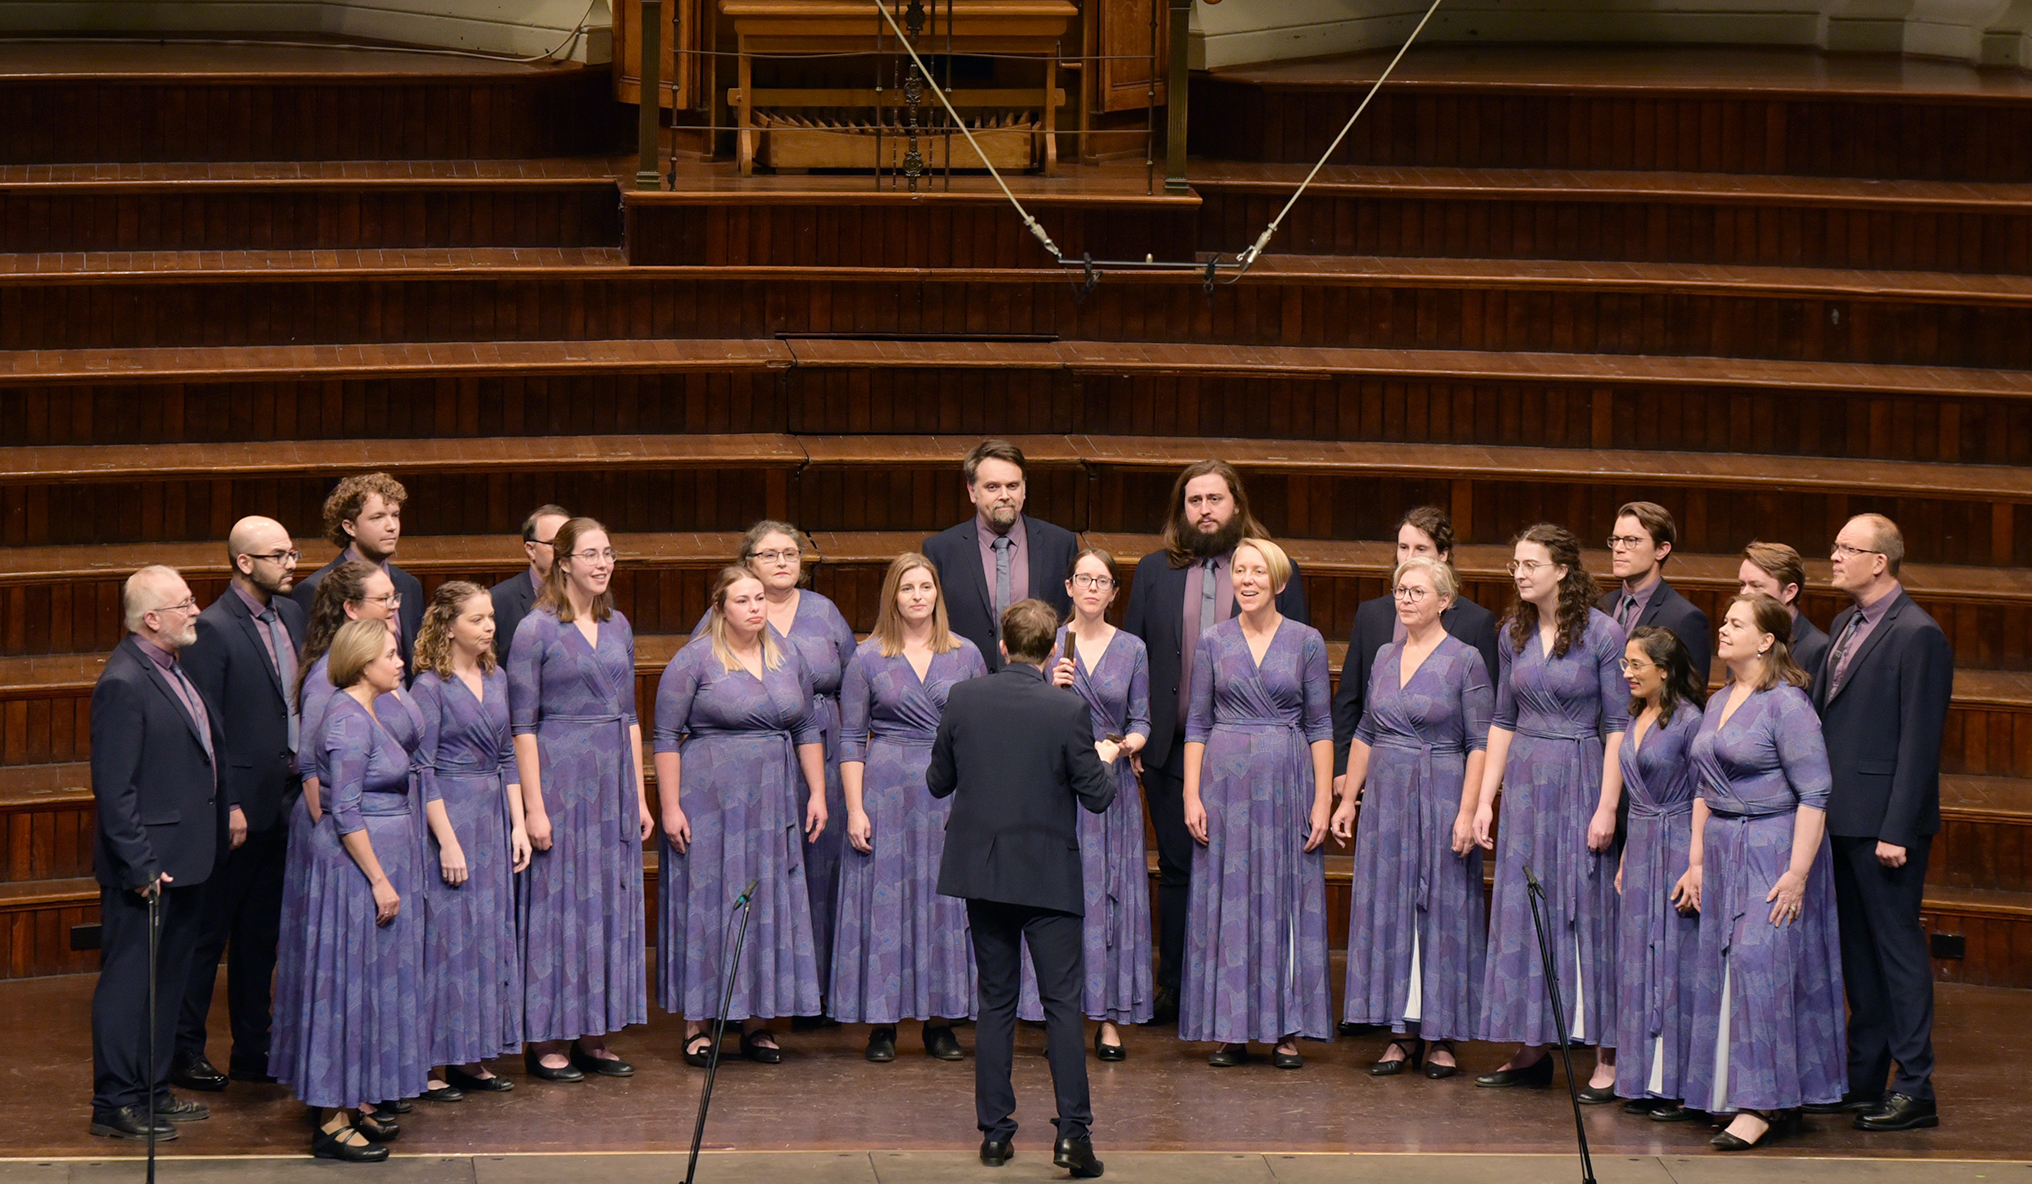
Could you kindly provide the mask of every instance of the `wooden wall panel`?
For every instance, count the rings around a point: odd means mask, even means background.
[[[0,843],[4,843],[5,860],[0,865],[0,882],[16,883],[35,880],[79,878],[92,875],[92,854],[96,831],[94,806],[89,799],[45,809],[0,813]]]
[[[1929,858],[1928,882],[1959,888],[1993,891],[2032,892],[2032,824],[2032,818],[2005,822],[1987,818],[1978,820],[1951,816],[1943,819],[1943,829],[1934,841]]]

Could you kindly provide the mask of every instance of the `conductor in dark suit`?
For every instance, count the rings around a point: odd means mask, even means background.
[[[1376,653],[1402,636],[1393,593],[1359,604],[1338,689],[1333,700],[1335,797],[1340,796],[1350,744],[1365,709],[1367,687]],[[1397,565],[1417,556],[1427,556],[1451,565],[1455,538],[1448,515],[1436,506],[1422,506],[1408,512],[1398,526],[1395,553]],[[1495,615],[1462,594],[1441,614],[1440,622],[1446,633],[1467,643],[1482,654],[1492,686],[1497,674],[1497,631]]]
[[[1832,640],[1803,613],[1798,602],[1804,587],[1805,575],[1803,560],[1795,549],[1787,545],[1754,541],[1745,548],[1739,572],[1739,586],[1742,594],[1763,593],[1777,599],[1790,610],[1794,622],[1788,645],[1795,662],[1813,678],[1820,678]]]
[[[233,1041],[229,1072],[235,1079],[267,1082],[272,980],[275,971],[290,811],[301,791],[297,773],[298,723],[293,694],[305,626],[303,611],[289,597],[298,555],[287,529],[272,519],[250,516],[233,525],[227,545],[234,573],[228,590],[197,618],[195,641],[180,657],[187,676],[230,722],[221,763],[221,786],[228,814],[228,848],[203,892],[203,917],[178,1028],[170,1078],[185,1089],[225,1089],[226,1079],[208,1059],[206,1027],[221,953],[228,953],[228,1000]]]
[[[932,561],[943,587],[951,630],[975,643],[991,672],[999,668],[998,623],[1001,613],[1015,602],[1028,598],[1042,599],[1063,617],[1071,611],[1065,586],[1078,545],[1072,532],[1022,513],[1028,492],[1024,455],[1016,445],[1003,440],[985,440],[962,460],[968,497],[977,510],[974,518],[925,539],[922,552]]]
[[[1092,1119],[1083,1040],[1083,886],[1077,806],[1099,814],[1114,800],[1115,784],[1095,753],[1091,714],[1083,700],[1051,686],[1044,675],[1059,618],[1049,605],[1031,598],[1012,605],[1000,618],[1004,665],[998,673],[953,685],[938,728],[926,779],[933,797],[953,797],[936,891],[966,900],[978,972],[976,1100],[982,1163],[999,1167],[1012,1156],[1015,1099],[1010,1077],[1020,975],[1020,944],[1027,942],[1046,1018],[1047,1050],[1058,1108],[1053,1163],[1084,1179],[1103,1174],[1088,1133]]]
[[[1676,524],[1667,508],[1652,502],[1632,502],[1619,507],[1608,543],[1612,572],[1621,584],[1602,595],[1596,607],[1617,622],[1625,636],[1642,624],[1662,627],[1673,633],[1687,649],[1696,677],[1704,686],[1710,676],[1713,634],[1707,615],[1687,600],[1663,579],[1663,570],[1676,542]]]
[[[571,517],[567,510],[555,504],[546,504],[536,509],[526,518],[522,528],[522,545],[529,562],[528,568],[493,586],[490,591],[495,620],[494,650],[498,660],[505,662],[517,627],[532,608],[546,580],[555,557],[552,546],[557,531]]]
[[[316,589],[327,574],[346,562],[362,560],[386,572],[400,601],[397,606],[398,644],[404,663],[405,683],[414,676],[413,648],[426,608],[421,582],[392,562],[401,536],[401,511],[407,499],[405,488],[390,475],[378,472],[344,478],[336,485],[323,504],[323,521],[327,538],[342,551],[328,563],[295,584],[292,596],[307,618],[315,604]]]
[[[1938,1125],[1932,1074],[1933,983],[1929,947],[1919,919],[1930,845],[1940,828],[1939,757],[1953,682],[1953,651],[1938,624],[1905,594],[1897,578],[1904,551],[1901,531],[1888,518],[1867,513],[1850,520],[1837,535],[1832,554],[1832,584],[1855,602],[1834,617],[1828,658],[1811,691],[1821,718],[1833,778],[1826,819],[1831,841],[1844,977],[1850,1010],[1848,1037],[1850,1091],[1839,1108],[1856,1110],[1855,1126],[1868,1130],[1905,1130]]]
[[[1174,1023],[1183,965],[1194,841],[1185,825],[1183,802],[1185,717],[1190,683],[1189,661],[1201,632],[1239,613],[1232,591],[1232,554],[1242,537],[1271,537],[1251,513],[1239,474],[1224,461],[1206,460],[1187,466],[1174,481],[1158,550],[1139,560],[1131,585],[1123,628],[1144,641],[1148,655],[1151,737],[1141,755],[1139,771],[1159,850],[1159,957],[1154,1023]],[[1308,623],[1303,581],[1294,562],[1292,578],[1275,599],[1279,613],[1299,623]]]
[[[216,710],[181,670],[177,655],[194,641],[197,606],[185,581],[174,569],[156,566],[138,570],[123,587],[122,610],[128,634],[109,656],[91,701],[91,776],[97,816],[93,866],[101,889],[101,969],[92,1004],[94,1091],[89,1131],[102,1136],[145,1139],[149,1132],[146,1110],[151,1094],[155,1097],[157,1139],[175,1138],[175,1123],[205,1119],[206,1106],[168,1094],[170,1056],[200,916],[202,889],[226,840],[217,755],[225,747]],[[153,1048],[149,1049],[149,897],[157,897],[160,912]]]

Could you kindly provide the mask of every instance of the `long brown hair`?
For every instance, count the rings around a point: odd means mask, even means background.
[[[452,627],[464,603],[473,596],[486,596],[487,592],[475,583],[454,580],[441,585],[432,595],[414,644],[415,673],[434,672],[442,679],[452,678]],[[498,666],[493,646],[481,648],[477,660],[481,675],[491,674]]]
[[[1538,523],[1518,534],[1512,544],[1533,543],[1546,548],[1553,564],[1568,569],[1559,589],[1556,635],[1550,657],[1563,657],[1585,634],[1591,609],[1598,593],[1596,581],[1582,564],[1578,539],[1565,528],[1549,523]],[[1539,625],[1537,606],[1513,594],[1513,601],[1508,613],[1508,628],[1513,645],[1520,654]]]
[[[1757,691],[1768,690],[1781,683],[1804,689],[1811,684],[1811,676],[1797,664],[1790,651],[1789,636],[1794,623],[1791,609],[1766,593],[1740,594],[1731,600],[1730,605],[1745,604],[1751,606],[1754,625],[1772,638],[1771,648],[1763,654],[1762,671],[1753,689]]]
[[[366,580],[381,569],[364,561],[353,560],[340,565],[328,573],[318,584],[306,630],[305,642],[299,661],[292,696],[300,711],[302,702],[302,690],[307,673],[318,660],[326,655],[338,630],[347,623],[345,605],[364,601]]]
[[[710,594],[707,631],[715,656],[721,661],[724,671],[730,673],[744,668],[735,656],[727,639],[725,603],[731,587],[742,580],[761,580],[748,566],[730,565],[721,569]],[[783,664],[783,651],[776,645],[766,621],[761,636],[762,659],[765,670],[775,670]]]
[[[1660,693],[1658,727],[1668,726],[1681,704],[1691,705],[1695,711],[1702,710],[1706,701],[1706,680],[1702,672],[1694,671],[1690,653],[1674,632],[1659,626],[1639,626],[1631,631],[1628,641],[1638,644],[1649,660],[1661,669],[1664,679]],[[1645,708],[1645,704],[1633,696],[1628,710],[1633,721]]]
[[[877,621],[870,637],[878,641],[882,657],[894,657],[903,650],[903,625],[896,607],[896,599],[902,578],[910,571],[921,567],[930,573],[937,596],[933,611],[930,646],[934,655],[958,648],[960,641],[951,633],[942,585],[936,567],[922,553],[910,552],[899,555],[890,565],[883,581]]]
[[[1246,537],[1269,538],[1269,533],[1253,515],[1238,472],[1226,461],[1210,459],[1188,465],[1177,477],[1170,495],[1168,512],[1160,536],[1160,545],[1166,553],[1169,566],[1178,569],[1189,566],[1195,556],[1185,544],[1188,531],[1194,529],[1186,517],[1184,506],[1186,487],[1192,480],[1208,475],[1218,475],[1224,480],[1235,504],[1234,521],[1241,524],[1240,534]]]
[[[595,532],[609,534],[600,522],[588,517],[574,517],[562,524],[553,539],[553,564],[536,603],[536,607],[552,609],[561,623],[572,623],[576,617],[566,590],[569,576],[565,569],[566,561],[574,559],[578,540],[582,535]],[[608,588],[594,597],[590,610],[596,622],[605,622],[611,618],[614,607],[611,577]]]

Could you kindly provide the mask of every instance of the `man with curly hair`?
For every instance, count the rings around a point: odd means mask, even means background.
[[[398,645],[404,664],[404,684],[413,677],[412,649],[426,607],[421,582],[392,562],[401,533],[401,513],[407,490],[389,474],[376,472],[342,479],[327,498],[322,509],[325,534],[341,550],[334,559],[295,585],[292,596],[308,615],[314,604],[316,589],[326,575],[344,563],[357,560],[373,564],[389,575],[395,599],[388,607],[394,610],[400,627]]]

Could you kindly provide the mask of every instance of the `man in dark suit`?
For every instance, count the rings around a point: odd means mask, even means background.
[[[1707,616],[1664,581],[1662,572],[1676,541],[1676,525],[1668,509],[1654,502],[1631,502],[1619,508],[1608,543],[1613,574],[1622,583],[1602,596],[1596,607],[1613,618],[1626,635],[1640,625],[1661,626],[1672,632],[1688,650],[1696,677],[1705,684],[1710,674],[1713,634]]]
[[[336,557],[309,576],[297,582],[292,595],[307,618],[315,603],[315,591],[326,575],[345,562],[358,560],[372,564],[387,572],[400,602],[397,607],[398,643],[404,663],[405,683],[414,677],[413,648],[426,606],[420,581],[393,563],[401,532],[401,513],[407,490],[390,475],[378,472],[342,479],[327,498],[322,509],[326,537],[342,549]]]
[[[489,592],[494,608],[496,630],[493,643],[497,659],[505,661],[517,627],[532,608],[550,571],[554,558],[552,544],[558,530],[570,517],[569,512],[554,504],[546,504],[533,511],[522,525],[522,544],[530,566],[494,586]]]
[[[229,1065],[232,1078],[267,1083],[272,980],[275,971],[289,816],[301,788],[297,772],[298,724],[293,694],[305,626],[303,611],[288,596],[299,556],[285,527],[270,518],[248,517],[233,525],[227,544],[234,572],[229,589],[197,618],[195,642],[180,656],[187,677],[232,723],[223,752],[222,788],[228,813],[229,849],[204,889],[201,926],[176,1037],[170,1080],[187,1089],[220,1090],[228,1083],[206,1054],[206,1029],[220,955],[228,950],[228,998],[233,1044]]]
[[[174,569],[157,566],[138,570],[123,587],[122,612],[128,635],[108,657],[91,702],[91,775],[97,815],[93,868],[101,887],[101,970],[92,1005],[94,1088],[90,1132],[105,1137],[146,1138],[150,1132],[146,1107],[154,1097],[156,1139],[176,1138],[176,1124],[208,1117],[205,1105],[169,1094],[168,1072],[175,1027],[187,985],[203,890],[226,836],[217,754],[225,750],[218,710],[182,672],[177,655],[195,641],[197,606],[188,586]],[[148,1041],[150,899],[160,911],[153,1048]]]
[[[1044,675],[1060,616],[1040,600],[1026,599],[1008,608],[1000,620],[1004,663],[1000,673],[954,685],[943,712],[926,776],[933,797],[953,796],[937,886],[938,893],[966,899],[978,974],[976,1099],[982,1163],[999,1167],[1012,1156],[1015,1101],[1010,1075],[1023,943],[1027,942],[1046,1018],[1048,1055],[1058,1107],[1053,1163],[1084,1179],[1103,1175],[1089,1136],[1092,1116],[1085,1062],[1082,1007],[1084,894],[1076,806],[1100,814],[1113,800],[1116,785],[1097,756],[1090,713],[1083,700],[1050,686]]]
[[[1402,636],[1394,594],[1385,594],[1358,606],[1338,688],[1333,701],[1335,796],[1340,797],[1350,744],[1365,707],[1367,686],[1377,652]],[[1426,556],[1451,564],[1455,538],[1448,515],[1436,506],[1422,506],[1408,512],[1398,526],[1395,556],[1398,565],[1415,556]],[[1442,626],[1448,634],[1476,648],[1484,657],[1492,686],[1498,669],[1496,616],[1462,594],[1441,615]]]
[[[1803,560],[1795,549],[1787,545],[1759,542],[1750,543],[1744,550],[1739,573],[1739,586],[1742,594],[1762,593],[1777,599],[1789,609],[1794,620],[1788,646],[1794,661],[1816,680],[1821,675],[1832,640],[1801,611],[1798,602],[1805,580]]]
[[[1140,559],[1132,580],[1124,627],[1146,643],[1152,736],[1140,755],[1138,769],[1159,850],[1159,960],[1154,1023],[1175,1023],[1183,961],[1194,841],[1185,826],[1183,805],[1184,737],[1192,649],[1203,630],[1238,613],[1232,590],[1231,559],[1236,544],[1242,537],[1269,537],[1251,513],[1239,475],[1226,461],[1208,460],[1186,466],[1174,483],[1161,536],[1162,548]],[[1303,582],[1295,561],[1291,580],[1275,600],[1281,614],[1299,623],[1308,622]]]
[[[1079,544],[1072,532],[1022,513],[1028,492],[1022,450],[1005,440],[987,440],[976,446],[962,461],[968,497],[977,510],[975,517],[926,539],[922,551],[935,567],[943,590],[951,630],[978,646],[991,672],[999,668],[998,624],[1001,613],[1012,603],[1029,597],[1044,600],[1064,617],[1071,609],[1064,585]]]
[[[1827,660],[1811,691],[1822,720],[1833,780],[1827,811],[1849,1015],[1849,1092],[1837,1108],[1856,1111],[1858,1129],[1890,1131],[1936,1126],[1939,1120],[1931,1081],[1933,994],[1930,954],[1920,915],[1930,843],[1941,828],[1939,797],[1940,752],[1953,683],[1953,651],[1938,624],[1905,594],[1897,578],[1904,550],[1901,532],[1888,518],[1869,513],[1851,519],[1835,537],[1831,583],[1855,602],[1834,617]],[[1883,1089],[1895,1063],[1889,1094]]]

